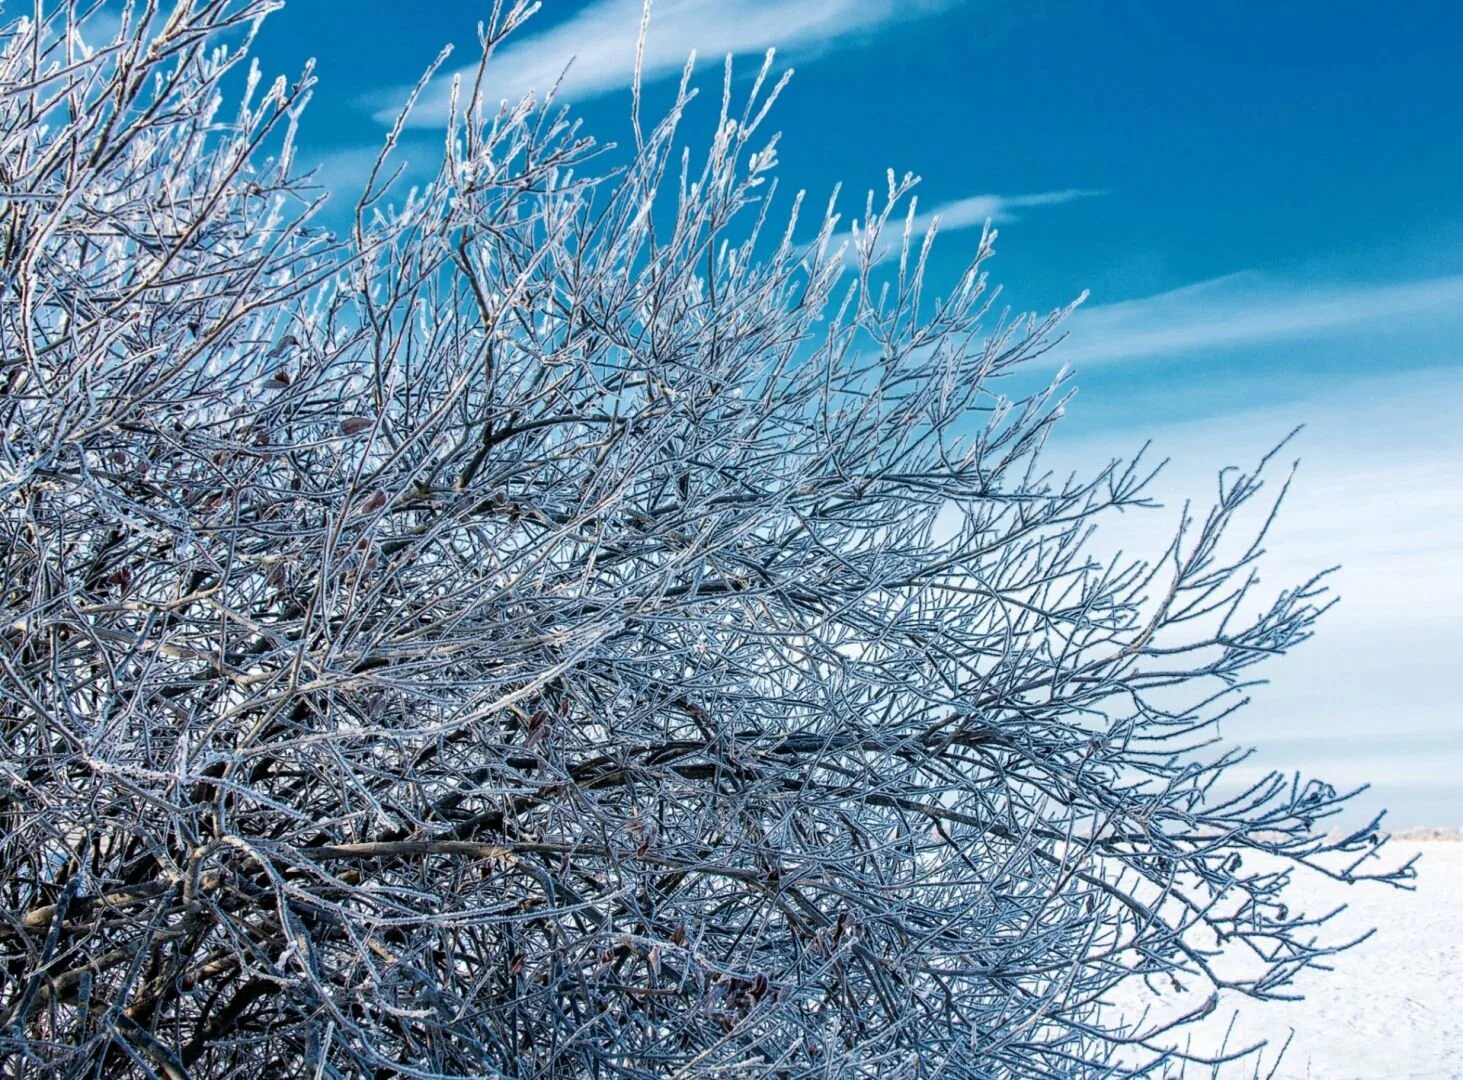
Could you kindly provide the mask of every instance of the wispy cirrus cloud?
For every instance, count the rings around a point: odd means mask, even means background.
[[[1106,194],[1103,190],[1072,188],[1039,193],[1008,195],[990,193],[974,195],[939,204],[929,211],[915,213],[912,223],[912,246],[916,247],[930,228],[938,224],[939,234],[982,227],[988,222],[998,224],[1019,220],[1018,210],[1054,206]],[[899,257],[904,225],[904,219],[894,219],[881,237],[880,262]]]
[[[111,43],[116,37],[121,28],[121,15],[115,10],[108,6],[92,9],[90,14],[84,21],[80,28],[82,38],[92,47],[102,47]]]
[[[643,75],[647,83],[680,71],[693,51],[703,57],[762,52],[771,47],[796,56],[825,50],[863,38],[887,24],[931,15],[951,7],[960,0],[761,0],[662,0],[654,5],[643,57]],[[514,99],[531,92],[543,94],[565,74],[560,93],[579,102],[630,86],[642,9],[641,0],[596,0],[565,21],[535,34],[533,20],[492,57],[485,80],[488,97]],[[446,115],[450,91],[449,80],[438,80],[429,88],[408,122],[416,126],[435,125]],[[371,98],[383,122],[394,120],[405,90]]]
[[[1400,317],[1463,310],[1463,275],[1430,278],[1390,284],[1302,284],[1244,271],[1143,298],[1081,309],[1070,324],[1071,338],[1061,350],[1062,359],[1078,364],[1182,354],[1198,350],[1314,336]]]
[[[1019,210],[1065,204],[1076,200],[1104,195],[1106,191],[1087,189],[1066,189],[1054,191],[1019,195],[980,194],[940,204],[930,211],[915,214],[914,227],[916,235],[922,234],[938,221],[940,231],[951,231],[983,226],[988,221],[998,223],[1017,220]]]

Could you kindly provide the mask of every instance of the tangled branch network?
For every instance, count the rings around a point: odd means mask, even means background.
[[[836,217],[776,196],[770,60],[742,105],[727,84],[706,152],[683,149],[678,130],[693,98],[688,72],[668,112],[619,151],[593,144],[554,98],[488,105],[495,48],[530,8],[498,10],[483,31],[483,67],[457,84],[440,169],[415,190],[394,181],[395,129],[341,239],[317,222],[325,196],[295,164],[294,130],[314,80],[264,82],[248,57],[272,0],[180,0],[170,12],[135,2],[104,45],[74,2],[46,5],[4,27],[0,58],[0,1045],[6,1077],[1069,1077],[1177,1074],[1183,1016],[1153,1022],[1107,1005],[1118,984],[1146,977],[1271,998],[1343,944],[1286,899],[1292,867],[1401,882],[1411,871],[1375,871],[1376,831],[1324,832],[1346,795],[1279,774],[1239,784],[1214,725],[1243,700],[1251,666],[1306,639],[1327,600],[1319,580],[1261,599],[1254,575],[1267,510],[1238,545],[1224,541],[1262,488],[1259,473],[1225,471],[1214,503],[1144,561],[1095,558],[1091,529],[1108,511],[1144,505],[1150,470],[1133,460],[1062,479],[1039,464],[1067,390],[1036,366],[1064,313],[1013,320],[991,307],[989,231],[943,298],[926,286],[931,237],[896,227],[911,182],[894,180],[843,245]]]

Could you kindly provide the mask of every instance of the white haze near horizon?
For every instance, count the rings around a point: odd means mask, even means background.
[[[1187,496],[1201,514],[1216,494],[1216,469],[1224,464],[1250,465],[1304,419],[1307,426],[1276,457],[1265,493],[1273,496],[1295,458],[1301,463],[1259,564],[1264,596],[1303,581],[1317,571],[1340,564],[1329,583],[1341,600],[1321,621],[1314,639],[1256,671],[1271,683],[1253,691],[1254,702],[1222,725],[1225,741],[1256,746],[1258,754],[1234,771],[1234,780],[1252,779],[1272,768],[1301,772],[1346,788],[1371,783],[1372,790],[1358,799],[1357,812],[1388,808],[1387,826],[1463,826],[1463,746],[1453,688],[1463,645],[1463,443],[1448,405],[1463,396],[1463,371],[1435,370],[1349,380],[1308,399],[1153,428],[1151,453],[1172,459],[1153,487],[1164,508],[1105,517],[1094,550],[1151,556],[1161,552]],[[1046,456],[1050,468],[1090,471],[1093,462],[1132,453],[1139,441],[1131,431],[1109,431],[1064,439],[1059,426]]]

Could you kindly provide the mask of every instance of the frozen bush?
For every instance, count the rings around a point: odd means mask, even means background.
[[[0,48],[0,1038],[10,1075],[217,1077],[1100,1076],[1119,1051],[1169,1070],[1155,1032],[1114,1019],[1099,1003],[1132,971],[1270,996],[1332,949],[1252,852],[1362,877],[1374,830],[1324,838],[1341,794],[1275,774],[1242,791],[1224,778],[1243,754],[1214,744],[1214,723],[1242,700],[1251,666],[1304,640],[1326,601],[1318,580],[1255,603],[1258,543],[1221,541],[1261,485],[1258,473],[1224,472],[1216,502],[1148,561],[1094,560],[1088,535],[1106,511],[1143,504],[1147,469],[1131,461],[1063,479],[1039,464],[1066,387],[1031,375],[1061,316],[1012,320],[991,309],[988,232],[947,294],[936,299],[924,275],[928,241],[886,226],[909,185],[893,178],[842,251],[835,217],[777,197],[766,72],[736,108],[729,88],[704,155],[677,142],[690,87],[618,157],[596,148],[552,99],[488,106],[493,47],[526,13],[502,11],[485,30],[485,80],[459,86],[441,170],[414,194],[392,187],[388,152],[341,240],[320,226],[320,196],[294,160],[294,125],[313,80],[265,82],[246,66],[268,0],[181,0],[170,15],[134,5],[111,43],[93,47],[73,3],[8,24]],[[1217,953],[1250,955],[1244,976],[1214,965]]]

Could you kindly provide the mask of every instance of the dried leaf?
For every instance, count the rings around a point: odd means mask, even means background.
[[[278,357],[299,344],[298,340],[292,335],[287,334],[279,340],[277,344],[266,353],[266,359],[272,359]]]

